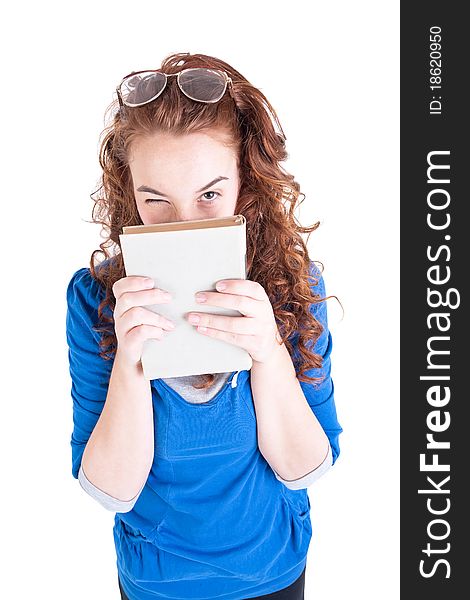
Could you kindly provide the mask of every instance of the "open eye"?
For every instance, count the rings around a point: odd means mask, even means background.
[[[205,201],[202,203],[212,205],[214,202],[214,198],[210,198]],[[203,194],[203,197],[207,195],[208,194],[217,194],[217,197],[221,195],[217,192],[213,191],[208,191]]]

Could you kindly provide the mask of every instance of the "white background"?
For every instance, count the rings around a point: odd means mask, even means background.
[[[89,264],[90,253],[100,244],[99,227],[90,223],[93,202],[90,197],[99,179],[98,138],[104,124],[104,113],[122,76],[135,69],[158,68],[163,58],[174,52],[206,53],[227,61],[264,92],[276,110],[287,138],[288,160],[284,165],[300,184],[306,198],[298,214],[303,224],[322,222],[308,242],[311,257],[323,263],[327,292],[338,296],[346,313],[334,299],[327,301],[333,341],[332,367],[338,413],[344,432],[340,438],[342,453],[333,469],[309,489],[313,532],[306,572],[305,600],[353,598],[391,600],[399,597],[399,85],[399,2],[347,2],[179,1],[172,9],[164,2],[24,2],[3,10],[2,55],[2,278],[1,309],[3,350],[1,441],[2,495],[2,588],[8,598],[119,599],[112,528],[114,516],[86,494],[71,474],[72,407],[65,335],[66,286],[74,271]]]

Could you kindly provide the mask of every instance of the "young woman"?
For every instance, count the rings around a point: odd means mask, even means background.
[[[108,237],[91,255],[90,266],[74,272],[67,289],[67,337],[73,398],[72,471],[84,489],[105,507],[115,512],[114,532],[120,597],[135,600],[167,599],[236,600],[251,598],[298,600],[304,597],[306,559],[312,532],[307,488],[334,463],[339,453],[338,437],[342,430],[337,420],[330,369],[331,337],[328,328],[323,275],[310,258],[302,234],[317,229],[298,226],[293,214],[300,192],[296,180],[279,165],[287,156],[284,136],[276,114],[264,95],[234,68],[219,59],[200,54],[177,54],[167,57],[158,70],[133,72],[119,83],[112,122],[105,130],[100,152],[102,179],[93,214],[94,221],[103,225]],[[144,277],[126,276],[118,240],[123,226],[220,217],[242,213],[247,219],[247,279],[218,282],[215,290],[205,293],[205,305],[237,309],[243,316],[231,317],[201,312],[199,322],[186,315],[198,332],[245,348],[254,360],[251,370],[152,380],[144,379],[140,359],[144,340],[172,335],[172,322],[144,306],[173,301],[169,295]],[[95,254],[101,252],[106,258],[95,265]]]

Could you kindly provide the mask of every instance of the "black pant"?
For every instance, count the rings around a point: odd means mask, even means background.
[[[299,578],[286,588],[269,594],[250,598],[244,600],[304,600],[305,572],[305,567]],[[121,595],[121,600],[129,600],[122,588],[121,583],[118,576],[119,587]]]

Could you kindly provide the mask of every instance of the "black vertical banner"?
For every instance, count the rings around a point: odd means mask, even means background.
[[[470,317],[468,300],[470,269],[470,197],[467,180],[470,176],[470,139],[468,85],[470,31],[463,13],[465,2],[401,2],[400,104],[401,124],[401,202],[400,296],[401,446],[400,458],[401,472],[401,554],[401,598],[456,599],[468,596],[467,532],[469,528],[470,501],[464,491],[470,478],[470,423],[468,418],[470,367]]]

